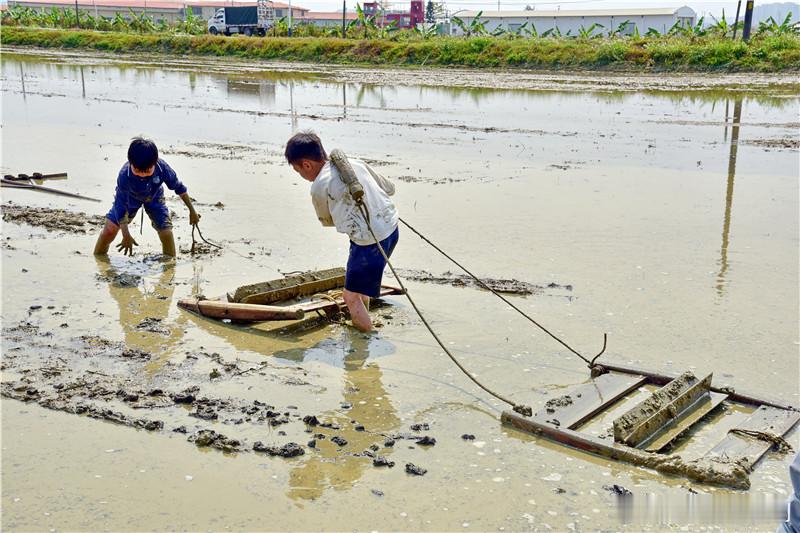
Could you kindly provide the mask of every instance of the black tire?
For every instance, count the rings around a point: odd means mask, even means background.
[[[246,37],[250,37],[253,35],[253,31],[251,27],[250,29],[249,27],[244,29],[243,33]]]
[[[208,30],[210,34],[215,36],[219,34],[219,32],[216,27],[212,27]]]
[[[266,35],[266,30],[262,28],[258,30],[258,36],[263,37],[267,36]]]

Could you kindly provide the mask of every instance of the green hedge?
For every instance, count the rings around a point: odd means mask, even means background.
[[[712,37],[683,37],[568,39],[543,38],[517,39],[482,37],[467,38],[445,37],[412,40],[312,38],[259,38],[212,36],[185,36],[166,34],[147,34],[30,28],[5,26],[0,34],[1,44],[50,48],[76,48],[118,52],[142,52],[191,55],[233,56],[252,59],[272,59],[306,61],[322,63],[488,67],[559,68],[589,69],[701,71],[715,70],[776,72],[800,70],[800,37],[793,35],[764,36],[747,43]]]

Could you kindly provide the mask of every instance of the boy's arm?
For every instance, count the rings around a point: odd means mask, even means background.
[[[386,178],[374,171],[367,163],[364,164],[371,175],[380,188],[388,195],[390,196],[394,195],[395,191],[395,185]]]
[[[128,223],[120,223],[119,225],[122,235],[122,239],[121,243],[117,245],[117,250],[123,253],[123,255],[133,255],[133,246],[138,246],[138,244],[132,236],[129,231]]]
[[[200,218],[200,214],[196,212],[188,192],[185,192],[179,195],[189,211],[189,217],[190,225],[195,225],[199,223]]]

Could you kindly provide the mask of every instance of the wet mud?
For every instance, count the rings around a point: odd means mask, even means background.
[[[478,283],[474,278],[465,274],[456,274],[448,271],[442,274],[435,274],[421,270],[398,269],[398,273],[402,278],[414,281],[462,288],[466,287],[486,290],[486,286],[499,293],[522,296],[544,294],[548,292],[562,290],[570,293],[573,288],[571,284],[563,285],[554,282],[546,285],[538,285],[514,279],[490,278],[480,278],[482,283]]]
[[[76,212],[63,209],[21,205],[9,201],[2,204],[2,217],[4,222],[18,224],[24,224],[35,227],[41,227],[53,232],[61,232],[83,234],[100,229],[105,223],[105,217],[97,215],[88,215],[83,212]]]

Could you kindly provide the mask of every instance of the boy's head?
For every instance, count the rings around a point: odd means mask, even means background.
[[[148,139],[140,137],[133,138],[128,150],[128,160],[130,164],[131,170],[135,175],[142,177],[147,177],[153,174],[158,158],[158,150],[154,142]]]
[[[296,172],[309,181],[314,181],[320,170],[325,164],[327,160],[327,155],[319,137],[314,133],[310,131],[298,133],[292,136],[287,143],[285,150],[285,154],[286,159]]]

